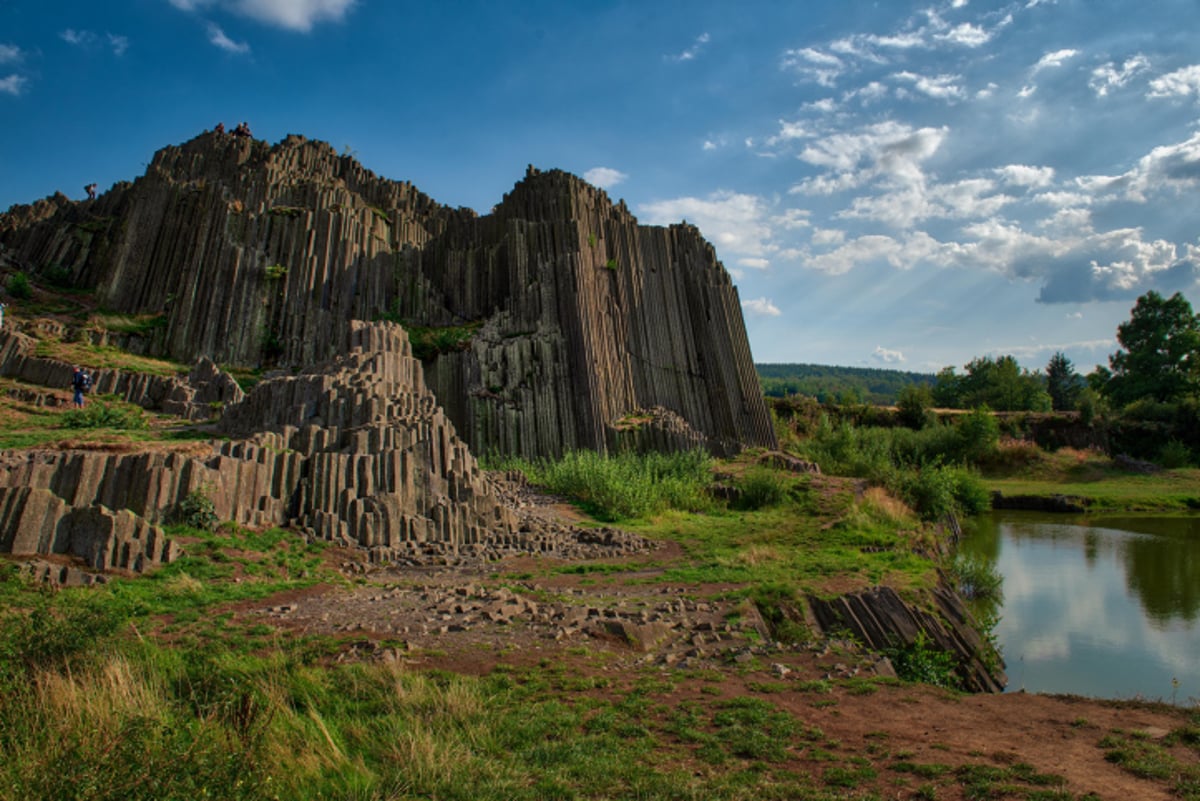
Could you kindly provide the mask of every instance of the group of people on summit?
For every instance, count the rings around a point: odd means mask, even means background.
[[[243,137],[250,138],[252,135],[248,123],[243,121],[236,126],[230,133],[233,137]],[[222,134],[226,133],[224,123],[220,122],[214,127],[214,132],[218,134]]]

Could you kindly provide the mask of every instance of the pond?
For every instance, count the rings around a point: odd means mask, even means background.
[[[1087,517],[1005,511],[979,517],[961,549],[991,563],[1003,577],[1003,594],[995,633],[1007,664],[1010,691],[1068,693],[1107,698],[1142,698],[1188,705],[1200,702],[1200,517]]]

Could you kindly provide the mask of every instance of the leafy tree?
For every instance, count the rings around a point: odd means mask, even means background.
[[[981,357],[973,360],[966,365],[966,375],[958,376],[951,367],[938,373],[934,390],[935,401],[940,405],[962,408],[973,408],[985,405],[997,411],[1045,411],[1051,408],[1051,399],[1044,389],[1041,375],[1022,369],[1013,356]]]
[[[904,425],[915,430],[919,430],[925,426],[927,421],[927,411],[933,404],[933,395],[931,389],[926,385],[911,384],[901,389],[897,404],[899,418]]]
[[[1076,408],[1080,392],[1083,385],[1083,380],[1075,370],[1071,360],[1060,352],[1056,352],[1051,358],[1046,368],[1046,389],[1051,398],[1054,410],[1068,410]]]
[[[1170,402],[1200,391],[1200,318],[1193,311],[1189,302],[1178,292],[1167,300],[1153,290],[1138,298],[1129,320],[1118,327],[1117,338],[1123,349],[1109,357],[1113,377],[1105,385],[1106,394],[1119,407],[1143,398],[1151,398],[1160,402]]]

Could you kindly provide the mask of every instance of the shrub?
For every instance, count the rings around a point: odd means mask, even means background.
[[[95,402],[82,409],[75,409],[65,412],[62,417],[62,427],[70,429],[93,429],[106,428],[124,430],[142,430],[149,427],[144,414],[140,408],[116,403]]]
[[[12,297],[18,299],[28,299],[32,297],[32,288],[28,276],[22,271],[17,271],[9,277],[6,287],[8,294]]]
[[[955,673],[956,661],[954,655],[939,648],[930,641],[924,631],[919,631],[913,643],[888,653],[898,676],[905,681],[919,682],[953,689],[959,685]]]
[[[193,490],[177,505],[174,517],[176,522],[194,529],[206,531],[213,531],[216,527],[219,520],[215,510],[215,505],[207,488]]]
[[[995,417],[985,405],[973,410],[959,421],[956,426],[959,437],[959,458],[970,463],[977,464],[989,455],[995,452],[999,442],[999,424]]]
[[[1172,469],[1185,467],[1192,462],[1192,453],[1185,444],[1175,439],[1171,439],[1160,449],[1157,461],[1163,468]]]
[[[785,477],[779,471],[763,466],[759,466],[750,469],[737,480],[736,485],[739,491],[739,496],[736,505],[739,509],[756,510],[777,505],[785,499],[787,494],[787,483]]]
[[[610,521],[647,516],[672,508],[697,512],[708,505],[705,491],[711,479],[711,462],[706,452],[695,450],[668,454],[655,453],[641,454],[624,453],[606,456],[590,451],[569,452],[556,462],[544,461],[525,469],[530,480],[577,501],[599,519]]]
[[[1002,589],[1003,577],[996,569],[993,563],[976,555],[959,552],[950,564],[950,572],[954,579],[960,593],[963,597],[973,600],[992,600],[999,601],[1003,595]]]

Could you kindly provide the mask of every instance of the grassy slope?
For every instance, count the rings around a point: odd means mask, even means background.
[[[1200,469],[1188,468],[1162,471],[1150,474],[1133,473],[1119,468],[1108,459],[1093,453],[1064,448],[1056,453],[1033,455],[1019,463],[985,471],[985,480],[989,489],[1011,495],[1051,496],[1064,495],[1085,499],[1089,508],[1099,511],[1144,511],[1193,512],[1200,507]]]

